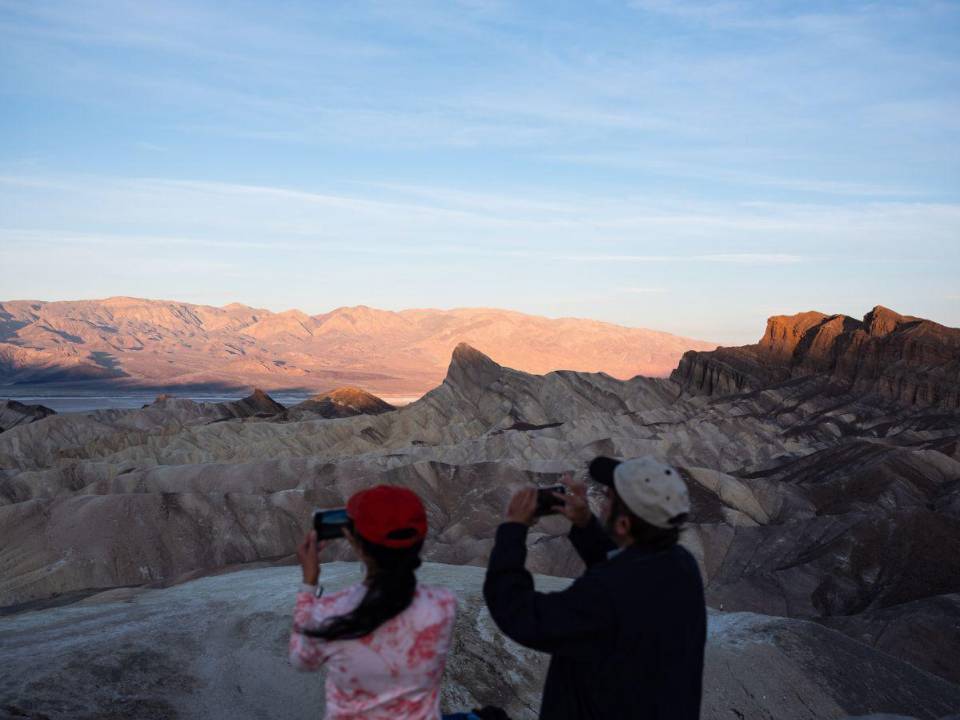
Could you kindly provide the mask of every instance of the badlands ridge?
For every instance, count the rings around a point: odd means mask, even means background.
[[[711,613],[704,718],[838,718],[878,711],[941,719],[960,707],[960,510],[960,331],[877,307],[860,320],[814,313],[772,318],[760,343],[749,347],[687,352],[669,379],[562,371],[537,376],[505,367],[466,343],[456,346],[442,383],[416,402],[395,411],[365,400],[347,417],[328,417],[332,399],[285,409],[262,392],[237,403],[207,405],[167,396],[142,409],[56,415],[7,405],[3,416],[22,418],[0,436],[0,602],[8,616],[0,622],[0,664],[18,669],[0,677],[0,705],[39,717],[190,716],[276,717],[318,714],[319,684],[284,667],[281,648],[297,572],[287,564],[313,507],[338,505],[357,489],[382,481],[411,487],[425,499],[431,521],[425,576],[457,587],[463,606],[444,704],[450,711],[474,702],[500,702],[517,718],[534,717],[544,660],[503,640],[491,627],[478,595],[482,572],[506,499],[518,483],[554,483],[562,472],[578,472],[596,455],[655,455],[680,467],[692,491],[692,523],[683,540],[701,562]],[[543,588],[557,588],[581,570],[558,517],[537,524],[529,536],[529,563]],[[333,583],[346,581],[354,565],[332,565]]]

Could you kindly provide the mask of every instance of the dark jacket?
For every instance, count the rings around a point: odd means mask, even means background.
[[[520,644],[552,655],[543,694],[540,720],[588,719],[695,720],[699,718],[706,625],[704,593],[698,566],[688,551],[679,545],[658,552],[631,546],[608,558],[613,545],[594,517],[588,527],[572,529],[569,537],[588,569],[563,592],[536,593],[532,576],[525,568],[527,526],[516,523],[503,523],[498,529],[484,585],[484,595],[493,619],[504,633]]]

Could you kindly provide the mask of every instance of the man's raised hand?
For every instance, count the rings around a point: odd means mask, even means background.
[[[531,527],[536,521],[537,495],[537,488],[523,488],[515,493],[512,497],[508,505],[506,513],[507,521],[520,523]]]
[[[558,507],[558,511],[578,527],[585,527],[590,521],[592,514],[587,499],[587,492],[586,485],[582,482],[575,481],[570,473],[562,475],[561,482],[569,489],[567,494],[553,494],[559,499],[563,501],[563,505]]]

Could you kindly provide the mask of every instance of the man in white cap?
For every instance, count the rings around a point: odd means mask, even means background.
[[[568,483],[570,494],[557,495],[560,511],[573,523],[569,537],[588,570],[563,592],[536,593],[531,575],[525,568],[527,530],[537,519],[537,489],[521,489],[509,502],[506,521],[498,528],[483,591],[493,619],[504,633],[522,645],[552,654],[540,709],[540,720],[593,719],[698,720],[701,699],[703,656],[706,634],[706,613],[702,581],[695,559],[676,541],[691,509],[686,484],[676,469],[648,457],[623,461],[600,457],[590,463],[590,477],[602,485],[606,496],[600,519],[591,514],[583,484]]]

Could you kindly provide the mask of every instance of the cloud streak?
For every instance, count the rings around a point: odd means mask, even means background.
[[[778,265],[799,263],[809,259],[799,255],[791,255],[779,253],[726,253],[724,254],[688,255],[575,255],[556,256],[560,259],[576,262],[645,263],[709,263],[759,265]],[[649,292],[649,290],[639,290],[639,292]]]
[[[57,217],[70,237],[90,237],[95,231],[144,238],[152,236],[196,243],[233,242],[235,247],[260,247],[268,243],[286,243],[291,249],[347,239],[379,248],[419,236],[422,243],[445,248],[454,237],[463,245],[516,253],[549,246],[557,259],[669,263],[674,255],[710,263],[796,263],[816,249],[816,255],[838,252],[837,241],[852,249],[902,237],[926,238],[934,247],[955,237],[960,223],[960,205],[892,202],[837,206],[829,203],[710,203],[671,199],[580,197],[549,195],[517,197],[513,194],[459,192],[446,188],[377,184],[347,193],[183,179],[8,175],[0,178],[7,191],[0,204],[10,228],[50,230],[49,217]],[[687,253],[623,252],[611,248],[667,245],[684,240]],[[608,248],[601,252],[583,252],[585,245]],[[563,244],[578,248],[577,252],[556,252]]]

